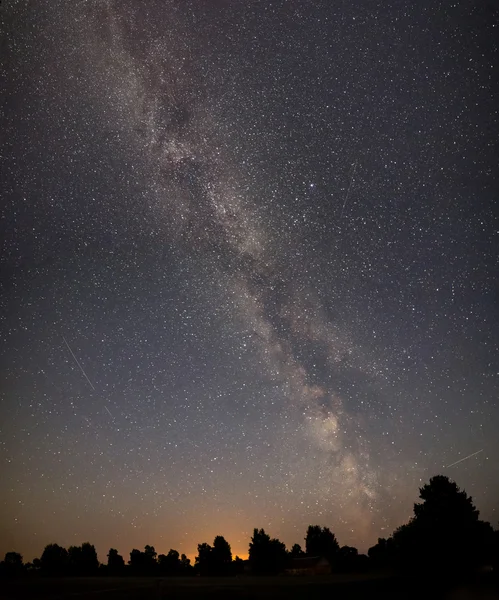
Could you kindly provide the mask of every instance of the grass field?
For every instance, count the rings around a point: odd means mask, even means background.
[[[456,600],[491,600],[499,598],[499,594],[493,582],[486,580],[451,588],[438,587],[430,582],[368,575],[350,577],[332,576],[302,577],[272,577],[208,578],[74,578],[52,579],[38,578],[0,582],[0,600],[62,600],[66,598],[76,600],[140,600],[218,599],[223,600],[271,599],[310,600],[323,599],[340,600],[375,599],[392,600],[411,599],[426,600],[433,598]]]

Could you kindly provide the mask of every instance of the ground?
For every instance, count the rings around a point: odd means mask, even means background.
[[[445,600],[488,600],[499,599],[498,583],[486,577],[450,588],[444,588],[431,582],[424,582],[420,579],[403,579],[369,575],[358,576],[274,577],[204,578],[67,578],[59,579],[37,578],[0,582],[0,600],[62,600],[68,598],[75,600],[99,599],[110,600],[178,600],[217,599],[221,600],[294,599],[312,600],[319,599],[349,600],[366,599],[400,600],[404,598],[422,600],[441,598]]]

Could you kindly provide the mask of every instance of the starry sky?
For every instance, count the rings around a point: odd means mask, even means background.
[[[16,549],[30,561],[51,541],[66,546],[90,540],[103,561],[110,546],[125,554],[151,543],[159,553],[174,548],[193,557],[198,544],[224,534],[234,553],[245,557],[253,527],[262,527],[289,545],[303,542],[307,524],[328,525],[341,542],[364,550],[408,520],[421,483],[437,473],[448,475],[471,494],[484,519],[499,522],[499,301],[498,256],[499,12],[489,1],[393,0],[4,0],[0,7],[2,51],[1,256],[0,552]]]

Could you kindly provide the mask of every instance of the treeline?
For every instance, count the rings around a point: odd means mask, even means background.
[[[122,576],[126,575],[141,576],[223,576],[238,575],[246,572],[257,575],[270,575],[286,572],[301,573],[314,572],[314,565],[319,563],[331,572],[359,572],[372,568],[448,572],[466,572],[483,565],[498,565],[499,551],[499,531],[493,529],[489,523],[480,520],[471,498],[454,483],[444,476],[435,476],[419,490],[422,502],[414,504],[414,515],[408,523],[398,528],[388,539],[380,538],[377,544],[369,549],[368,556],[360,555],[355,547],[340,546],[335,535],[329,528],[316,525],[308,526],[305,538],[305,550],[297,543],[288,551],[284,543],[270,536],[262,529],[255,529],[249,545],[248,561],[233,556],[230,545],[223,536],[216,536],[212,545],[205,543],[199,544],[194,566],[186,555],[172,549],[166,554],[157,554],[153,546],[146,545],[144,550],[132,549],[127,563],[114,547],[109,550],[106,564],[99,563],[95,547],[88,542],[67,549],[53,543],[46,546],[41,556],[30,563],[24,564],[22,555],[9,551],[0,565],[0,573],[4,576],[18,576],[28,573],[36,573],[49,576],[94,576],[99,575]]]
[[[34,559],[32,563],[23,564],[23,557],[18,553],[9,551],[1,565],[3,575],[20,575],[24,573],[37,573],[49,576],[91,576],[102,575],[121,576],[125,575],[138,576],[188,576],[192,575],[213,576],[239,575],[246,571],[258,574],[277,574],[296,564],[296,559],[311,557],[324,557],[337,570],[360,570],[366,568],[368,557],[359,555],[357,549],[347,546],[340,547],[334,534],[328,527],[308,526],[305,542],[305,551],[296,543],[289,552],[282,542],[269,536],[263,529],[255,529],[249,547],[249,557],[246,561],[237,556],[233,557],[230,545],[223,536],[216,536],[212,545],[204,543],[198,545],[198,553],[192,566],[189,557],[173,549],[166,554],[158,554],[153,546],[146,545],[143,551],[136,549],[131,550],[128,562],[113,547],[108,551],[106,564],[99,563],[95,546],[87,542],[79,546],[72,546],[67,549],[54,543],[47,545],[40,558]]]

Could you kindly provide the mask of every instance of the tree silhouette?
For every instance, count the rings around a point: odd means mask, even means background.
[[[269,535],[262,529],[255,528],[253,534],[249,547],[249,561],[252,571],[257,574],[275,574],[281,572],[285,567],[287,560],[287,554],[285,545],[277,539],[271,539]]]
[[[291,549],[291,550],[289,554],[291,558],[300,558],[305,557],[305,552],[304,552],[299,544],[294,544]]]
[[[307,530],[305,541],[306,545],[306,553],[310,556],[320,556],[325,557],[332,565],[339,552],[339,545],[334,534],[327,527],[315,526],[310,525]]]
[[[123,557],[119,554],[117,549],[111,548],[110,549],[107,556],[108,560],[107,563],[108,569],[111,574],[119,574],[123,572],[125,568],[125,563]]]
[[[139,550],[134,548],[130,553],[130,558],[128,563],[132,570],[139,571],[143,566],[144,561],[143,558],[143,553]]]
[[[94,546],[87,541],[80,546],[71,546],[68,550],[68,558],[69,572],[74,575],[83,576],[95,575],[98,569],[99,565],[97,554]]]
[[[45,548],[40,559],[41,569],[43,573],[50,575],[60,575],[66,572],[68,565],[68,553],[66,549],[54,543],[52,544],[48,544]]]
[[[146,559],[147,564],[152,565],[156,562],[157,553],[156,552],[154,547],[149,545],[146,545],[144,549],[145,561]]]
[[[195,558],[195,562],[196,568],[201,575],[210,575],[212,571],[212,547],[207,543],[198,544],[198,554]]]
[[[387,538],[389,539],[379,538],[377,544],[369,548],[368,552],[368,556],[373,566],[380,567],[390,566],[394,562],[395,552],[393,538]]]
[[[41,562],[40,558],[34,558],[32,562],[32,570],[36,571],[40,571],[41,569]]]
[[[230,572],[232,560],[232,554],[230,545],[223,536],[216,536],[214,540],[212,551],[212,562],[214,573],[218,575],[228,575]]]
[[[336,566],[338,571],[345,572],[350,572],[354,571],[358,568],[359,564],[359,555],[358,550],[354,547],[344,545],[339,549],[337,558],[337,562]]]
[[[181,562],[179,552],[173,549],[170,549],[167,555],[162,554],[158,556],[158,564],[159,572],[163,575],[169,576],[174,575],[180,574],[181,568]]]
[[[429,483],[420,488],[420,499],[424,501],[414,505],[414,517],[407,523],[398,528],[393,534],[391,540],[379,540],[377,545],[369,550],[369,555],[376,560],[383,559],[405,569],[422,569],[442,572],[457,571],[464,572],[483,562],[492,553],[493,531],[489,524],[479,520],[479,512],[473,504],[472,499],[452,481],[440,474],[431,478]]]
[[[26,562],[23,567],[25,571],[29,572],[31,574],[36,572],[37,570],[34,565],[33,562]],[[0,564],[4,564],[2,563],[0,563]],[[38,559],[33,559],[36,560]]]
[[[25,570],[25,566],[23,563],[23,558],[21,554],[16,552],[6,552],[4,559],[0,564],[0,571],[1,575],[9,577],[15,577],[21,575]]]
[[[236,556],[233,561],[232,566],[233,574],[237,576],[238,575],[240,575],[244,573],[244,569],[245,561],[238,556]]]
[[[75,575],[80,575],[79,571],[81,559],[81,547],[77,546],[70,546],[68,549],[68,565],[70,574]]]
[[[195,559],[196,567],[197,571],[202,575],[229,575],[232,571],[232,555],[230,546],[223,536],[216,536],[212,546],[206,543],[198,544],[198,554]]]
[[[156,558],[157,554],[153,546],[146,545],[143,552],[134,548],[130,554],[129,566],[132,572],[138,575],[152,575],[156,572],[157,566]]]
[[[492,564],[495,572],[499,572],[499,529],[495,529],[493,533],[491,542],[492,546],[491,557],[492,555]]]
[[[184,575],[189,575],[193,569],[190,559],[184,554],[181,554],[180,560],[181,572]]]
[[[420,521],[424,521],[433,526],[438,527],[447,522],[455,522],[459,519],[463,519],[468,523],[477,523],[480,512],[473,506],[472,498],[467,495],[465,491],[461,491],[457,484],[445,476],[438,475],[431,478],[429,484],[425,484],[420,490],[420,497],[424,502],[414,504],[414,517]]]

